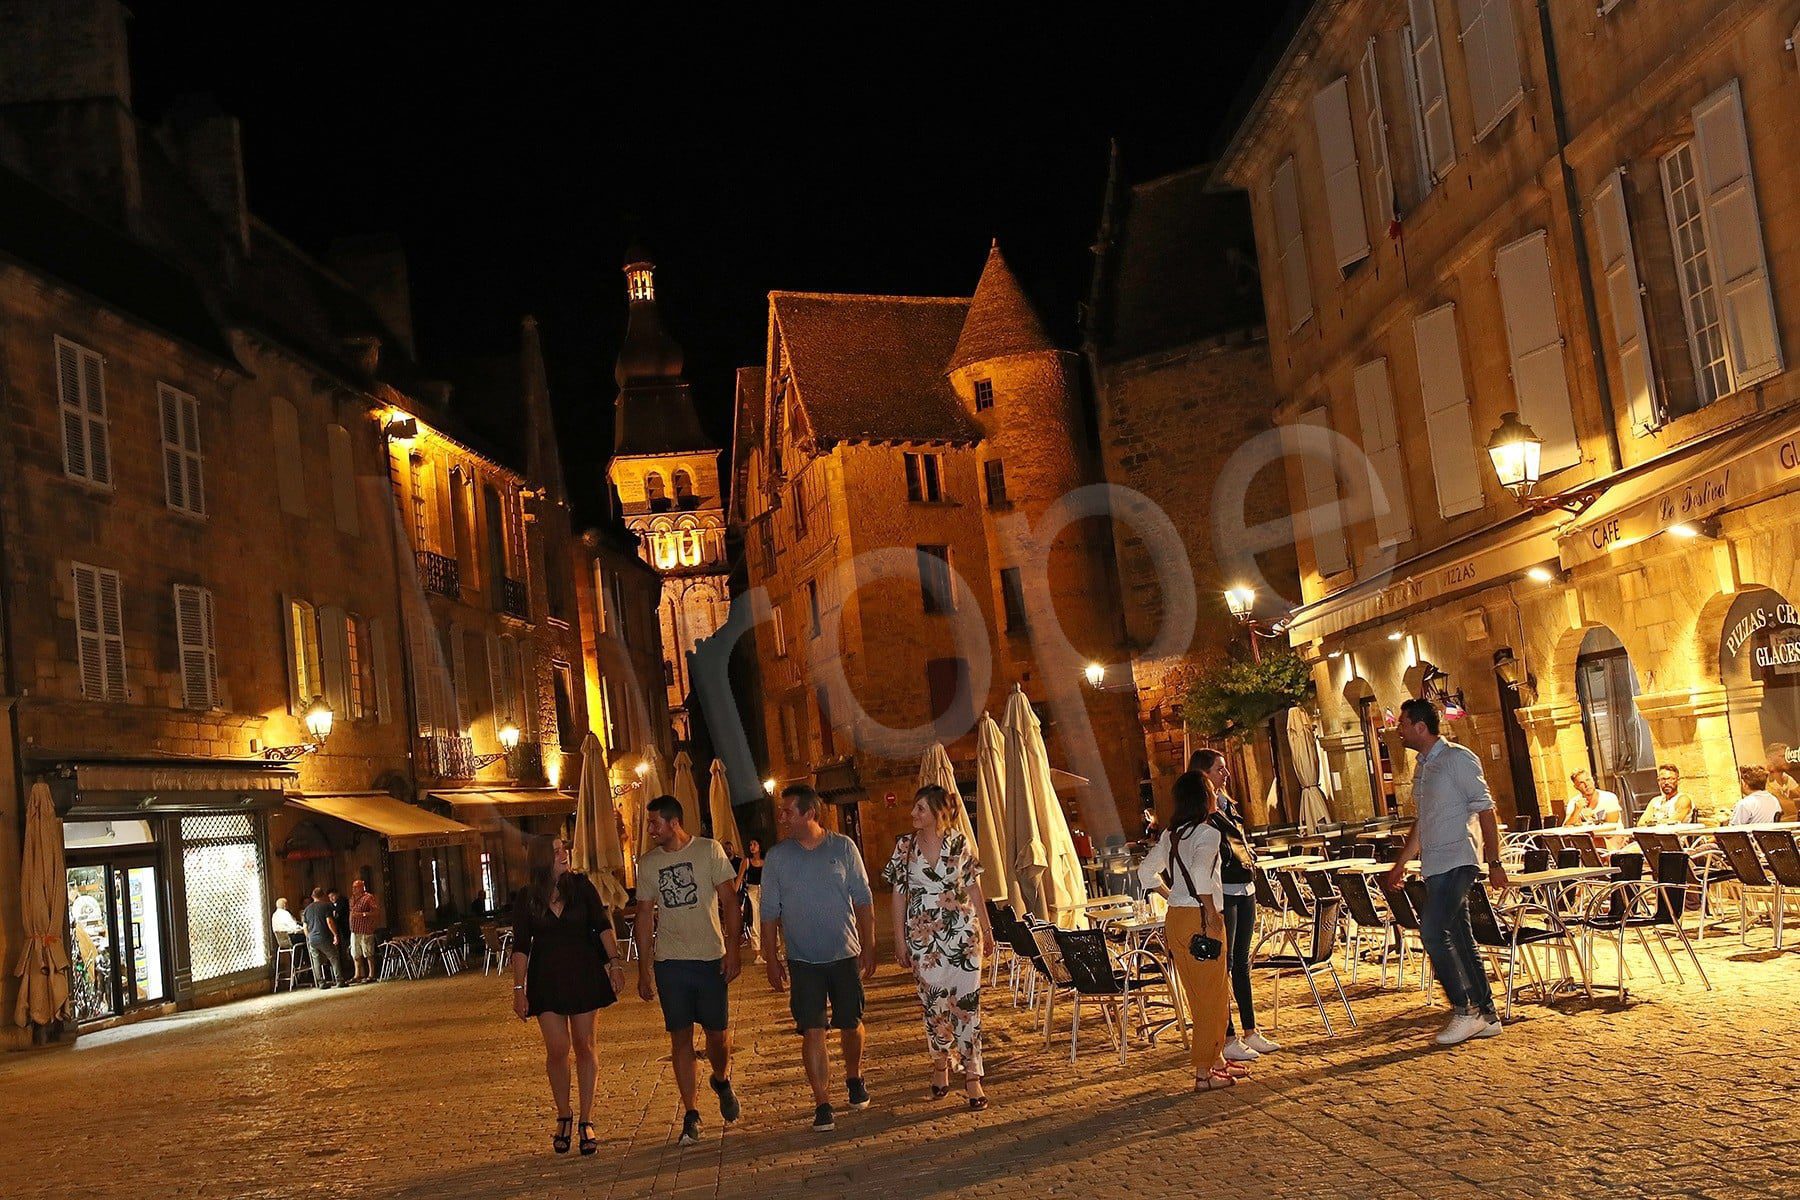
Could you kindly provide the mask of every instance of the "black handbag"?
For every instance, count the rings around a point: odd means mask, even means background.
[[[1224,947],[1222,940],[1208,936],[1203,931],[1192,934],[1188,947],[1190,955],[1197,961],[1204,962],[1217,959],[1222,955]],[[1180,836],[1170,831],[1170,856],[1173,863],[1180,872],[1192,897],[1198,898],[1198,893],[1187,867],[1179,856]]]
[[[1247,884],[1252,882],[1255,865],[1255,854],[1240,826],[1222,810],[1215,810],[1207,820],[1221,834],[1220,871],[1222,882],[1232,884]]]

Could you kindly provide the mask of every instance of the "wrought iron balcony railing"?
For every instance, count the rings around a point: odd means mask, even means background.
[[[510,578],[503,578],[500,599],[502,612],[522,620],[530,620],[527,591],[524,583]]]
[[[458,598],[460,593],[460,580],[459,565],[456,559],[429,550],[418,550],[416,555],[420,580],[428,592],[453,599]]]

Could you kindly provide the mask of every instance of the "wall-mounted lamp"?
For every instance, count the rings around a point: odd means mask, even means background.
[[[1698,521],[1677,523],[1668,526],[1666,532],[1675,537],[1686,540],[1699,538],[1716,539],[1720,536],[1720,525],[1716,517]]]
[[[1605,485],[1578,488],[1563,494],[1540,496],[1534,494],[1541,477],[1542,438],[1512,410],[1502,414],[1502,421],[1490,437],[1485,447],[1499,482],[1527,509],[1538,512],[1561,509],[1576,513],[1585,512],[1605,490]]]
[[[496,737],[502,749],[497,752],[472,756],[469,761],[472,769],[479,770],[510,755],[518,746],[520,739],[520,731],[515,724],[508,722],[497,731]]]
[[[776,780],[772,777],[767,777],[762,782],[763,789],[767,795],[773,797],[776,790]]]
[[[334,723],[334,712],[322,697],[315,696],[303,715],[303,721],[311,740],[303,743],[265,748],[262,756],[268,761],[292,761],[321,749],[329,735]]]
[[[383,433],[389,440],[401,443],[408,443],[416,439],[419,433],[417,419],[410,416],[398,415],[385,422]]]

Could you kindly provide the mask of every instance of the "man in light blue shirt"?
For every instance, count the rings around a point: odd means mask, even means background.
[[[1403,884],[1406,862],[1417,856],[1428,896],[1425,910],[1419,914],[1423,945],[1454,1012],[1450,1023],[1436,1037],[1437,1044],[1450,1046],[1475,1037],[1494,1037],[1502,1031],[1486,974],[1476,946],[1467,907],[1468,896],[1480,873],[1470,821],[1478,819],[1489,885],[1497,891],[1508,884],[1499,853],[1500,840],[1491,798],[1478,756],[1472,750],[1439,738],[1439,712],[1431,702],[1417,697],[1402,704],[1398,725],[1402,743],[1416,754],[1412,792],[1417,819],[1403,851],[1387,877],[1389,890],[1398,890]]]

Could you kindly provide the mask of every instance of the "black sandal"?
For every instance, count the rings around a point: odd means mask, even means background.
[[[989,1105],[989,1100],[985,1093],[979,1096],[967,1094],[965,1090],[965,1095],[969,1110],[975,1112],[984,1111]],[[967,1083],[972,1081],[965,1081],[966,1090]]]
[[[579,1125],[580,1134],[579,1145],[580,1154],[586,1156],[592,1155],[597,1151],[598,1141],[594,1133],[593,1123],[583,1120]]]
[[[935,1082],[935,1077],[930,1087],[932,1100],[941,1100],[949,1094],[951,1087],[949,1080],[949,1070],[946,1066],[943,1070],[946,1082],[941,1086]],[[935,1068],[933,1072],[934,1078],[937,1073]]]
[[[552,1138],[554,1151],[559,1154],[567,1154],[571,1147],[571,1131],[574,1121],[573,1116],[558,1116],[557,1121],[557,1131]]]

